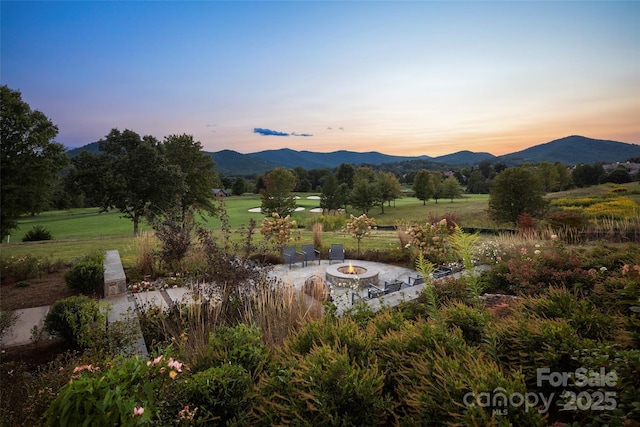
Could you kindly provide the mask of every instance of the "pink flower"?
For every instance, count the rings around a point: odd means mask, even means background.
[[[151,361],[147,362],[147,366],[156,365],[162,360],[162,355],[161,355],[152,360],[154,361],[153,362]]]
[[[167,366],[174,369],[179,372],[181,372],[181,370],[183,365],[184,364],[180,362],[171,358],[167,361]]]
[[[134,413],[134,415],[142,415],[144,412],[144,408],[142,407],[134,407],[133,411]]]

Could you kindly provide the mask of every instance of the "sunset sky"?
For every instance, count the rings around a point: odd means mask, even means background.
[[[402,2],[270,2],[150,2],[1,2],[1,83],[21,92],[24,101],[47,115],[60,128],[56,140],[68,147],[78,147],[101,139],[113,128],[128,129],[162,139],[165,135],[188,133],[201,142],[207,152],[229,149],[244,153],[281,148],[327,152],[339,150],[376,151],[388,154],[436,156],[466,150],[502,155],[571,135],[640,144],[640,1],[541,2],[446,2],[424,1]]]

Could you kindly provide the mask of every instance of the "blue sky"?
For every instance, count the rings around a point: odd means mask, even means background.
[[[343,149],[402,155],[441,155],[461,150],[484,151],[500,155],[574,134],[640,144],[640,2],[427,2],[270,2],[125,2],[1,2],[1,83],[20,91],[25,101],[48,116],[59,128],[58,141],[71,148],[97,141],[115,127],[158,137],[182,133],[192,134],[209,151],[230,149],[245,153],[280,148],[328,152]]]

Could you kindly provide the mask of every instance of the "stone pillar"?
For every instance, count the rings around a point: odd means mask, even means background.
[[[111,250],[109,251],[105,251],[104,266],[104,297],[120,295],[126,293],[126,277],[123,269],[118,250]]]

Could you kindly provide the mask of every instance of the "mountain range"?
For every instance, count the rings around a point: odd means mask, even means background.
[[[485,160],[495,163],[503,163],[509,166],[515,166],[527,163],[549,162],[554,163],[559,162],[567,165],[621,162],[631,158],[640,157],[640,145],[614,141],[594,139],[574,135],[527,148],[520,151],[500,156],[496,156],[485,152],[474,152],[465,150],[437,157],[424,156],[400,156],[388,155],[377,152],[355,152],[343,150],[327,153],[291,150],[287,148],[244,154],[231,150],[225,150],[206,153],[212,156],[216,164],[216,169],[222,176],[249,176],[268,171],[278,167],[292,168],[301,167],[305,169],[334,168],[343,163],[358,165],[376,165],[407,162],[419,160],[446,166],[457,167],[475,165]],[[85,146],[67,151],[70,158],[84,150],[98,152],[97,142]]]

